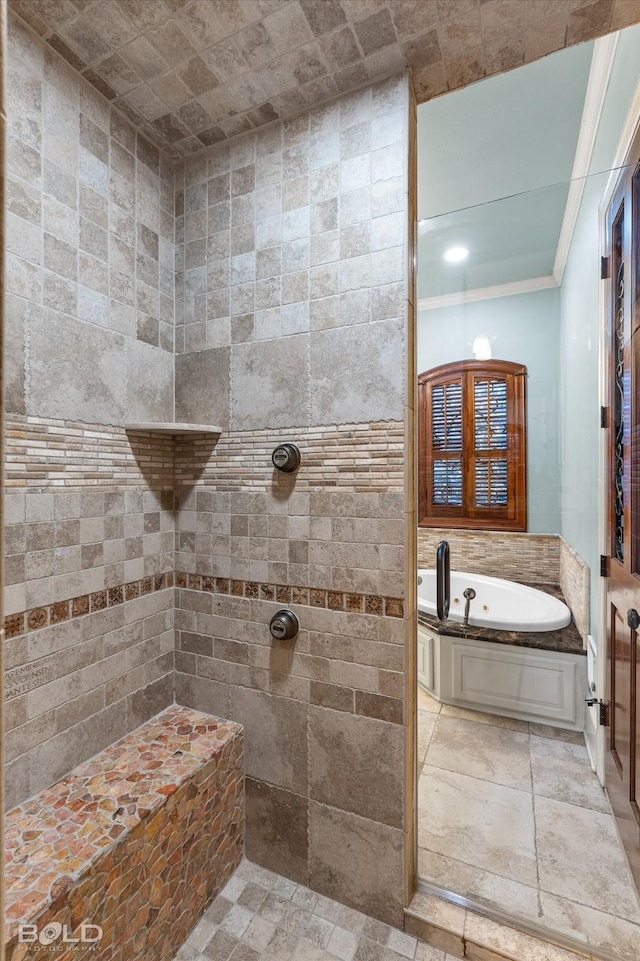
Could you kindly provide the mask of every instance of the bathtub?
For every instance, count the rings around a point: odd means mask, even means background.
[[[517,583],[483,575],[460,572],[451,572],[451,599],[449,619],[458,622],[464,621],[465,600],[463,596],[465,588],[473,588],[477,594],[470,604],[469,625],[490,628],[499,630],[525,632],[540,632],[556,630],[567,626],[571,620],[571,611],[562,601],[542,591]],[[418,587],[418,608],[425,613],[436,616],[436,571],[425,569],[418,572],[421,582]]]
[[[419,623],[417,635],[417,675],[419,685],[441,702],[463,708],[580,731],[584,730],[584,699],[587,692],[585,653],[557,649],[555,640],[547,647],[536,638],[531,646],[525,646],[508,635],[480,638],[450,635],[445,622],[432,625]],[[517,583],[477,574],[452,571],[449,621],[464,621],[464,590],[472,586],[477,596],[471,601],[469,625],[508,632],[542,632],[560,629],[570,624],[571,614],[566,605],[549,594]],[[436,616],[436,575],[434,570],[419,570],[421,581],[418,587],[418,609],[427,614]]]

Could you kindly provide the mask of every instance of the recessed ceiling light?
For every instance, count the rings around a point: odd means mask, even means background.
[[[445,251],[443,258],[450,263],[459,263],[465,260],[469,254],[469,250],[463,246],[454,246]]]

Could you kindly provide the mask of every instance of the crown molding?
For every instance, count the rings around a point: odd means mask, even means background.
[[[568,255],[585,187],[586,179],[589,174],[593,152],[620,34],[616,32],[597,39],[594,44],[594,48],[571,178],[554,264],[553,273],[559,286],[562,282]]]
[[[610,201],[620,176],[621,168],[630,160],[629,153],[640,125],[640,79],[634,92],[620,137],[612,164],[608,180],[599,207],[601,213],[605,210]]]
[[[417,300],[417,310],[422,311],[454,306],[480,301],[558,287],[559,285],[554,275],[547,275],[508,283],[447,294],[429,298],[425,298]]]

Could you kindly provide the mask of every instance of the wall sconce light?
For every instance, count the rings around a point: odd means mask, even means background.
[[[491,344],[488,336],[481,334],[475,336],[472,347],[472,351],[476,360],[486,360],[491,359],[492,355]]]

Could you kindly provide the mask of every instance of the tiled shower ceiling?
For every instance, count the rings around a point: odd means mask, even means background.
[[[335,0],[9,0],[11,7],[54,48],[153,140],[173,157],[187,156],[245,131],[287,116],[409,66],[413,71],[419,102],[543,56],[554,50],[592,38],[640,20],[640,0]]]

